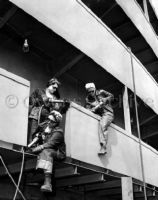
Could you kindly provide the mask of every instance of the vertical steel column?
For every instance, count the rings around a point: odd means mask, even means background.
[[[132,178],[130,177],[123,177],[121,178],[122,192],[122,200],[134,200],[133,193],[133,185]]]

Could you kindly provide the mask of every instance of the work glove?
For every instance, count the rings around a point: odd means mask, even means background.
[[[32,154],[30,153],[32,153],[32,149],[28,147],[24,147],[25,154],[26,153]]]
[[[41,152],[44,148],[43,145],[40,145],[32,149],[32,153],[37,153]]]
[[[64,99],[64,105],[68,107],[70,106],[70,101],[66,99]]]
[[[69,101],[65,99],[63,101],[63,105],[61,110],[61,114],[65,114],[70,106],[70,101]]]

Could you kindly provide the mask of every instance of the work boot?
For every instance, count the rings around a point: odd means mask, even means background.
[[[52,192],[52,188],[51,179],[51,173],[45,173],[45,178],[44,183],[41,187],[41,191],[44,192]]]
[[[105,148],[102,144],[101,147],[98,153],[98,155],[105,155],[107,152],[106,146]]]

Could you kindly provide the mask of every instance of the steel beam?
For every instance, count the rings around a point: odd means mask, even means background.
[[[10,10],[3,16],[4,17],[0,19],[0,29],[5,25],[10,18],[14,15],[18,8],[16,6],[12,6]]]
[[[53,76],[58,77],[65,73],[65,72],[69,70],[83,58],[85,57],[85,54],[81,53],[81,54],[77,56],[71,61],[66,65],[59,71]]]
[[[110,189],[117,188],[121,187],[121,181],[119,180],[115,180],[113,181],[109,181],[102,183],[95,184],[91,185],[87,185],[83,188],[87,191],[85,192],[90,192],[96,190]]]
[[[81,185],[93,183],[99,182],[103,182],[105,181],[104,176],[103,174],[97,173],[99,174],[89,175],[81,176],[68,178],[59,180],[57,180],[56,185],[56,187],[63,187],[70,186]]]

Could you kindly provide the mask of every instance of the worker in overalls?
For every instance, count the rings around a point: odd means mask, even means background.
[[[60,161],[64,159],[65,157],[65,148],[64,135],[63,131],[59,126],[60,123],[62,119],[62,115],[57,111],[53,110],[49,115],[47,120],[40,125],[34,134],[36,135],[34,137],[39,137],[43,139],[38,140],[38,138],[37,139],[36,147],[32,148],[31,152],[34,153],[38,154],[38,156],[36,168],[38,169],[42,169],[44,170],[45,180],[44,178],[44,183],[41,187],[41,191],[44,192],[51,192],[53,191],[51,181],[52,174],[54,166],[54,161],[56,160]],[[40,143],[37,142],[41,141],[40,142]]]
[[[86,100],[85,107],[90,110],[96,114],[100,115],[101,117],[99,128],[99,132],[98,130],[99,135],[100,149],[98,153],[99,155],[103,155],[107,153],[107,149],[108,133],[108,128],[109,126],[112,122],[114,118],[113,110],[112,107],[111,102],[113,99],[113,95],[110,93],[102,89],[96,90],[95,84],[93,83],[87,83],[85,86],[86,89],[88,94],[86,98]]]

